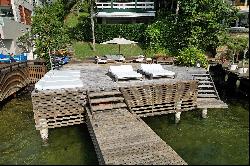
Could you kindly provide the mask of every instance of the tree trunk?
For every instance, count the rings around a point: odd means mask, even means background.
[[[176,15],[176,20],[175,21],[177,22],[179,10],[179,1],[177,0]]]
[[[171,5],[171,12],[173,9],[173,5],[174,1],[173,3],[174,0],[172,0]]]
[[[91,2],[91,13],[90,11],[91,15],[90,13],[91,17],[90,15],[91,19],[91,24],[92,30],[92,34],[93,42],[92,40],[93,51],[96,51],[95,46],[95,27],[93,15],[94,15],[93,10],[93,3],[95,3],[91,0],[90,4]]]

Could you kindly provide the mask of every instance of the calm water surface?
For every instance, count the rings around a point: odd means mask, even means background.
[[[208,109],[208,119],[202,119],[200,109],[182,113],[179,125],[174,124],[174,115],[170,114],[165,116],[152,117],[143,119],[151,128],[185,160],[189,164],[249,164],[249,107],[248,98],[231,95],[229,98],[226,92],[222,94],[227,97],[223,99],[229,104],[229,109]],[[35,125],[33,117],[31,98],[29,94],[23,94],[14,99],[11,99],[0,107],[0,164],[98,164],[97,159],[92,142],[87,129],[86,125],[79,125],[54,129],[49,130],[49,146],[45,147],[41,145],[41,140],[39,132],[35,130]]]

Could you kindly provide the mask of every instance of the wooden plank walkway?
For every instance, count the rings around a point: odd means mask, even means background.
[[[99,162],[99,164],[122,165],[129,165],[133,164],[144,165],[144,164],[149,165],[187,165],[187,163],[168,145],[144,122],[135,114],[130,113],[126,108],[116,109],[105,111],[99,111],[92,114],[86,107],[87,111],[87,123],[90,134],[95,147],[95,148]]]

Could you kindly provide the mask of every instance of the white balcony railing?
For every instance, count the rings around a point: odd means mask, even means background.
[[[113,2],[113,6],[111,2],[96,2],[96,5],[98,9],[112,9],[110,8],[117,9],[136,9],[134,8],[139,9],[154,9],[154,2],[140,2],[134,3],[136,2],[129,2],[125,3]]]

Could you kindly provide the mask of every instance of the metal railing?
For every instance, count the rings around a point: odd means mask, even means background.
[[[154,9],[154,2],[128,2],[122,3],[116,2],[110,3],[112,2],[96,2],[96,5],[98,9],[135,9],[133,8],[140,9]]]

